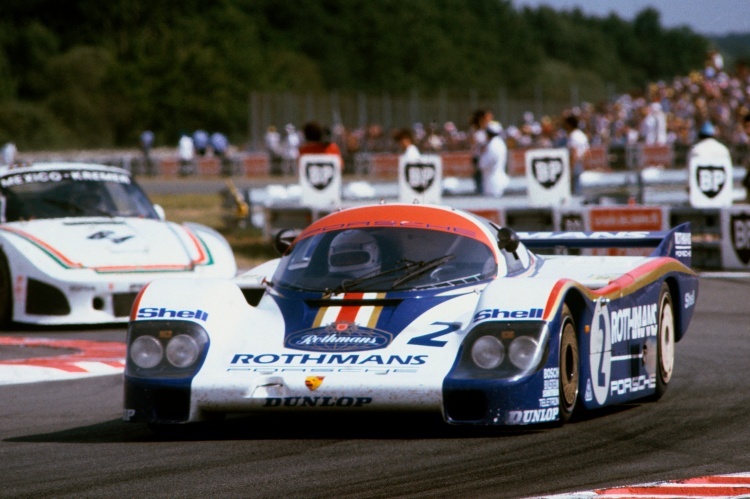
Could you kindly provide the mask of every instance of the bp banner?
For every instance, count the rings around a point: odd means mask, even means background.
[[[326,208],[337,207],[341,205],[342,178],[342,166],[340,156],[335,154],[304,154],[299,159],[299,180],[301,188],[301,198],[303,205],[318,208]]]
[[[699,208],[714,207],[731,207],[733,200],[733,169],[731,157],[727,154],[715,155],[709,154],[705,155],[697,155],[690,158],[689,163],[689,198],[691,206]]]
[[[417,201],[421,203],[440,203],[442,199],[442,158],[438,155],[422,155],[416,159],[408,159],[402,155],[399,159],[399,201],[407,203]]]
[[[750,207],[745,205],[739,205],[721,210],[721,231],[722,239],[721,243],[722,269],[741,270],[746,270],[750,269]]]
[[[571,196],[571,178],[569,164],[569,152],[567,148],[556,148],[552,149],[536,149],[528,150],[525,155],[527,185],[529,202],[531,206],[559,206],[569,200]]]

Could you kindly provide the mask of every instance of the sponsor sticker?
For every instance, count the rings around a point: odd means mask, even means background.
[[[39,183],[60,182],[65,180],[80,181],[88,181],[111,182],[126,184],[131,184],[129,176],[124,174],[112,172],[81,170],[56,170],[52,171],[42,171],[21,173],[10,175],[0,178],[0,186],[5,188],[9,186]]]
[[[286,347],[299,350],[316,351],[351,351],[380,349],[388,346],[393,338],[393,334],[386,331],[363,327],[351,322],[336,322],[322,328],[313,328],[292,333],[286,336],[284,343]]]
[[[531,308],[527,310],[514,310],[488,309],[482,310],[476,313],[474,317],[473,322],[491,319],[541,319],[543,315],[543,309],[539,308]]]
[[[137,315],[137,319],[162,318],[168,318],[197,319],[205,322],[208,318],[208,313],[199,309],[193,310],[174,310],[156,307],[145,307],[139,309]]]
[[[262,407],[284,407],[288,408],[292,407],[296,408],[315,407],[363,407],[372,403],[372,397],[362,397],[344,396],[340,397],[326,396],[321,397],[297,396],[289,397],[267,397]]]
[[[684,294],[684,308],[687,309],[695,305],[696,299],[696,294],[695,290],[693,290]]]
[[[364,354],[330,354],[326,353],[312,354],[296,354],[286,353],[282,354],[270,353],[253,354],[245,353],[238,353],[233,355],[230,363],[231,367],[244,366],[415,366],[424,365],[429,357],[428,355],[386,355]]]
[[[508,411],[506,418],[506,424],[511,425],[520,425],[555,421],[558,419],[559,409],[558,407],[547,407],[549,408],[533,409],[518,411]]]

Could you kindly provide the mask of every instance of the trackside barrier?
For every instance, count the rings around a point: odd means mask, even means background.
[[[670,168],[674,167],[676,155],[672,145],[656,145],[635,144],[622,148],[592,145],[584,164],[585,169],[591,171],[631,170],[655,166]],[[263,151],[233,153],[227,160],[230,164],[222,168],[220,159],[212,156],[196,158],[196,166],[192,174],[211,176],[228,174],[242,176],[267,176],[273,174],[271,160],[268,154]],[[398,177],[399,156],[395,153],[384,152],[382,153],[359,153],[354,156],[354,174],[361,176],[366,176],[375,180],[392,180]],[[472,160],[470,151],[444,151],[436,154],[441,157],[445,177],[471,178],[473,174]],[[534,150],[527,148],[509,149],[507,166],[509,177],[523,177],[526,171],[525,164],[527,151]],[[179,159],[176,155],[162,155],[153,158],[160,174],[167,176],[176,176],[180,174]],[[127,158],[135,163],[134,170],[141,174],[142,157]]]
[[[443,177],[449,177],[449,176],[470,178],[473,174],[472,158],[470,153],[467,151],[462,151],[458,152],[446,152],[439,154],[442,161]]]
[[[398,179],[399,157],[397,154],[384,153],[382,154],[374,154],[370,155],[370,162],[367,168],[366,174],[371,178],[380,180],[387,179]]]
[[[585,170],[596,170],[601,171],[610,169],[610,162],[608,150],[605,146],[591,146],[583,162]]]
[[[242,172],[239,174],[251,177],[263,177],[271,174],[271,163],[268,154],[264,153],[248,153],[240,156],[240,163],[242,167]]]

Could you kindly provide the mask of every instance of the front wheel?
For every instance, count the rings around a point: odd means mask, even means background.
[[[559,373],[559,411],[560,423],[563,424],[570,420],[576,408],[579,391],[580,364],[579,359],[579,348],[573,316],[566,304],[563,309],[561,321],[560,348]]]

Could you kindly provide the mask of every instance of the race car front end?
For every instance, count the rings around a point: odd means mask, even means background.
[[[418,307],[408,302],[408,293],[358,293],[329,300],[307,293],[303,300],[299,295],[273,296],[268,292],[256,307],[247,304],[240,290],[234,284],[215,281],[180,285],[173,280],[160,280],[150,283],[136,303],[128,334],[128,357],[125,375],[125,420],[173,424],[205,420],[225,413],[270,414],[281,412],[350,411],[354,413],[393,411],[441,413],[444,379],[454,362],[463,336],[477,302],[477,288],[421,293]],[[182,367],[178,360],[170,360],[170,350],[180,351],[189,347],[189,366]],[[185,298],[200,288],[203,300],[187,306]],[[340,317],[329,323],[326,314]],[[308,316],[314,321],[303,327]],[[285,312],[287,305],[295,310]]]
[[[128,333],[128,353],[125,376],[125,419],[165,423],[185,422],[190,419],[191,405],[191,386],[193,378],[204,362],[209,346],[209,338],[204,328],[197,322],[186,320],[139,321],[135,327],[130,327]],[[192,318],[201,321],[207,314],[197,309]]]
[[[550,324],[541,320],[542,309],[529,309],[526,314],[529,319],[508,321],[495,319],[482,322],[472,329],[464,340],[457,362],[443,383],[444,401],[444,418],[451,424],[489,425],[511,425],[553,422],[559,420],[559,366],[557,360],[558,344],[550,339]]]

